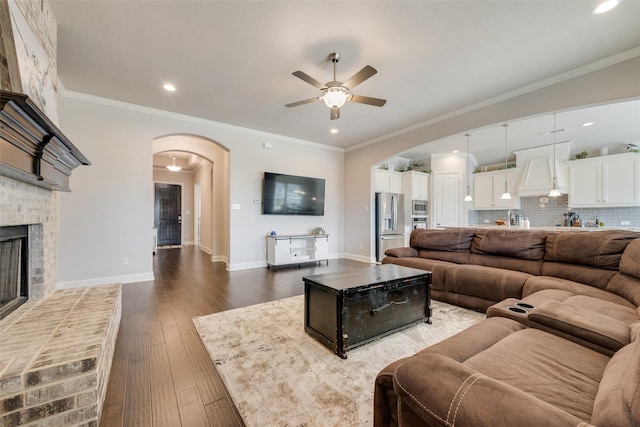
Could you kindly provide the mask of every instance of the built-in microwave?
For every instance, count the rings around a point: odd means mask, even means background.
[[[412,200],[412,214],[410,214],[414,216],[417,215],[427,215],[427,201],[419,200]]]

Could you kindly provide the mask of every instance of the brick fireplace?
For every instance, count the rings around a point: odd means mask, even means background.
[[[56,194],[52,191],[2,176],[0,176],[0,227],[7,226],[26,225],[28,229],[29,240],[28,295],[30,299],[38,300],[51,293],[55,289],[56,281],[56,234],[57,230],[56,219]]]
[[[57,214],[57,190],[69,191],[69,177],[75,167],[89,162],[26,95],[0,90],[0,227],[12,227],[2,231],[12,246],[14,238],[28,239],[27,293],[29,300],[0,320],[0,426],[9,427],[24,425],[97,425],[100,418],[121,317],[121,284],[61,290],[56,290]]]

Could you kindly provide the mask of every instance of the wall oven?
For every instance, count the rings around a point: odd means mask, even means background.
[[[412,230],[419,229],[419,228],[424,229],[428,228],[427,227],[427,217],[425,216],[415,216],[417,217],[412,217]]]

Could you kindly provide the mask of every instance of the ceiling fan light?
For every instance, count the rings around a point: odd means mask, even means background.
[[[617,0],[605,0],[601,2],[600,2],[593,11],[594,14],[600,14],[605,13],[611,10],[616,7],[619,3],[621,1]]]
[[[322,99],[326,106],[330,108],[339,108],[343,106],[346,102],[348,96],[345,90],[341,87],[331,87],[327,89],[322,97]]]

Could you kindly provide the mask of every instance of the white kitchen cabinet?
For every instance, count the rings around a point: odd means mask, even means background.
[[[569,166],[570,182],[568,203],[570,207],[611,207],[634,206],[640,205],[640,156],[636,153],[626,153],[600,157],[575,160],[571,161]]]
[[[518,177],[518,168],[507,169],[507,175],[508,189],[512,197],[510,200],[503,200],[500,196],[504,193],[505,175],[505,171],[503,170],[479,173],[474,174],[474,196],[473,194],[474,209],[479,210],[519,209],[521,205],[520,197],[515,195],[515,188]]]
[[[402,192],[405,196],[405,200],[421,200],[428,201],[429,185],[429,174],[417,171],[407,171],[402,173]]]
[[[374,192],[381,192],[402,193],[402,180],[400,172],[384,170],[385,169],[373,169],[374,175]]]
[[[313,234],[311,235],[289,235],[267,236],[267,262],[268,266],[276,266],[309,262],[313,262],[328,261],[328,234]]]

